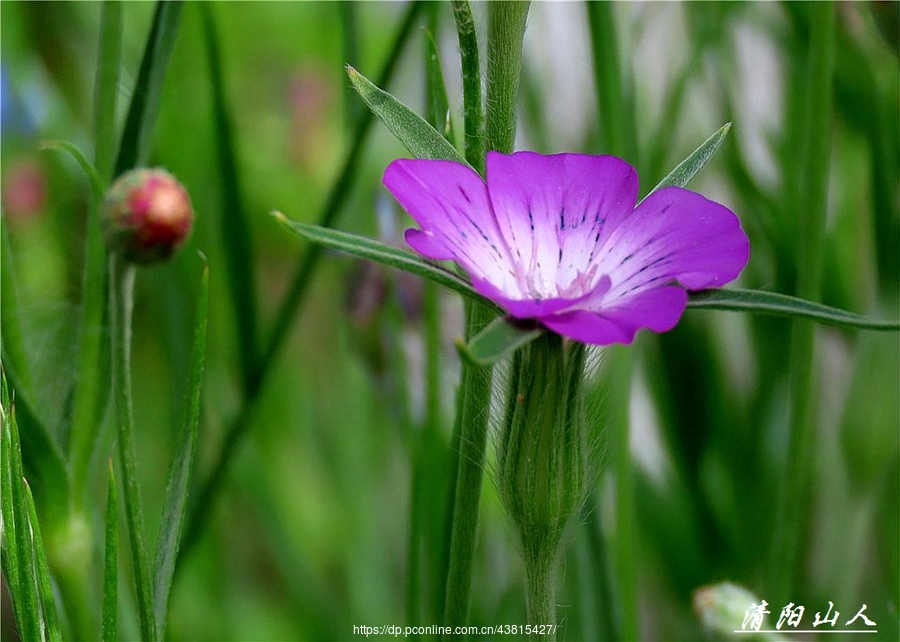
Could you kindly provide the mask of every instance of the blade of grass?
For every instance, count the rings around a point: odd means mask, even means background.
[[[154,641],[159,639],[153,609],[152,588],[148,565],[144,534],[143,520],[134,441],[133,409],[130,354],[135,266],[126,263],[116,255],[110,255],[110,310],[113,395],[115,400],[119,458],[121,469],[129,544],[131,555],[142,639]]]
[[[192,476],[200,423],[201,405],[201,393],[206,356],[208,312],[208,265],[204,265],[198,300],[191,357],[190,379],[188,385],[189,399],[183,418],[178,445],[171,466],[159,534],[157,539],[154,578],[154,608],[157,629],[161,637],[165,634],[169,598],[184,518],[186,513],[187,499]]]
[[[118,520],[118,501],[115,477],[112,458],[108,465],[108,482],[107,503],[105,517],[104,563],[103,587],[102,626],[102,638],[104,642],[112,642],[119,639],[118,626],[118,539],[119,535]]]
[[[73,142],[62,140],[49,140],[40,142],[40,150],[61,150],[67,152],[79,165],[89,180],[92,190],[92,195],[95,201],[99,201],[102,197],[106,189],[106,181],[103,180],[97,170],[90,162],[79,148]]]
[[[395,248],[368,238],[328,228],[296,222],[289,219],[279,212],[273,212],[273,216],[289,230],[321,246],[346,253],[353,256],[373,261],[423,277],[473,300],[485,301],[483,297],[474,290],[471,285],[452,272],[425,260],[419,256],[407,251]]]
[[[34,549],[32,545],[24,487],[24,474],[22,464],[22,451],[16,419],[15,404],[14,399],[4,410],[4,439],[10,452],[10,466],[12,509],[12,515],[15,526],[15,547],[17,554],[18,583],[15,587],[9,586],[13,597],[18,603],[16,611],[18,618],[17,622],[22,640],[39,640],[43,638],[43,633],[35,568]]]
[[[810,24],[810,34],[807,70],[809,81],[803,107],[802,170],[799,215],[799,228],[797,253],[798,269],[797,294],[803,299],[814,300],[819,297],[821,286],[831,138],[830,134],[835,33],[835,7],[832,3],[805,5]],[[774,599],[780,600],[792,592],[798,575],[800,548],[808,523],[806,511],[797,508],[808,506],[813,468],[812,454],[816,432],[816,413],[813,407],[815,327],[810,323],[795,323],[792,330],[790,361],[790,407],[788,465],[778,504],[778,519],[773,535],[771,556]]]
[[[246,391],[245,399],[237,416],[229,426],[209,475],[204,482],[190,511],[179,556],[186,555],[197,541],[234,454],[248,427],[256,401],[272,363],[278,355],[299,311],[314,272],[322,256],[322,249],[315,245],[301,257],[287,293],[280,305],[259,365],[259,376],[254,386]],[[373,118],[371,111],[362,110],[340,173],[319,214],[319,224],[327,228],[333,225],[348,195]],[[378,86],[387,87],[392,79],[402,50],[410,34],[418,14],[424,5],[423,0],[416,0],[410,6],[396,35],[391,49],[378,80]]]
[[[146,164],[149,158],[150,144],[163,87],[165,75],[178,31],[183,5],[179,0],[159,0],[156,5],[152,25],[144,51],[138,76],[126,119],[113,175],[117,176],[132,168]]]
[[[357,17],[358,5],[354,2],[339,2],[338,7],[341,25],[341,37],[343,63],[347,65],[359,66],[361,62],[359,54],[359,33]],[[343,84],[344,113],[345,125],[350,130],[357,121],[362,108],[351,85]]]
[[[393,96],[377,87],[355,69],[348,65],[346,69],[351,82],[369,107],[396,138],[401,141],[415,158],[448,160],[465,164],[466,162],[448,140],[443,137],[435,128],[420,116]]]
[[[2,437],[3,447],[0,447],[0,493],[0,514],[3,522],[2,555],[2,572],[10,589],[16,621],[20,621],[23,616],[20,612],[22,603],[17,594],[20,579],[19,564],[18,539],[17,535],[18,525],[15,519],[13,489],[13,475],[11,459],[11,424],[12,418],[9,390],[4,369],[0,368],[0,393],[3,397],[0,401],[0,413],[2,413]]]
[[[33,549],[38,592],[47,640],[56,641],[63,639],[61,633],[49,567],[33,496],[30,487],[23,478],[23,489],[31,531],[31,542]]]
[[[108,344],[105,340],[107,276],[106,269],[107,255],[100,224],[99,208],[107,182],[111,179],[115,154],[117,99],[122,42],[122,2],[107,1],[102,4],[100,44],[96,68],[94,92],[94,190],[86,226],[85,259],[83,271],[81,317],[79,321],[77,354],[78,376],[73,391],[73,406],[69,448],[75,504],[79,506],[85,498],[93,453],[100,441],[97,437],[109,396]]]
[[[225,78],[222,71],[218,37],[211,3],[200,3],[198,7],[201,14],[213,99],[213,121],[215,125],[218,164],[222,197],[222,219],[220,228],[226,260],[225,266],[234,319],[236,324],[242,375],[245,389],[254,387],[257,376],[257,331],[256,294],[253,277],[254,264],[251,232],[244,207],[237,165],[237,158],[233,143],[232,120],[228,111],[225,86]]]
[[[881,331],[900,331],[900,321],[878,320],[814,302],[778,293],[754,290],[730,289],[721,289],[693,292],[689,294],[688,308],[746,312],[801,319],[807,319],[831,326]]]
[[[612,594],[618,596],[619,632],[623,639],[639,639],[636,587],[636,534],[634,530],[634,502],[632,461],[629,447],[630,437],[628,404],[632,367],[631,351],[617,347],[609,351],[609,360],[603,384],[610,393],[610,427],[609,436],[614,480],[615,506],[615,537],[609,549],[614,569]],[[636,129],[633,117],[634,107],[630,87],[620,58],[613,4],[604,2],[586,2],[592,49],[595,84],[598,100],[600,131],[605,153],[623,157],[639,167],[636,145]]]
[[[452,0],[452,5],[460,52],[463,87],[465,150],[465,156],[470,165],[484,176],[485,152],[484,118],[482,92],[482,80],[476,30],[470,6],[468,0]]]
[[[3,364],[5,369],[14,368],[18,375],[21,390],[31,392],[33,384],[29,360],[27,355],[20,317],[18,293],[14,267],[12,250],[5,215],[0,221],[0,233],[2,245],[0,249],[0,303],[3,313],[0,318],[0,346],[2,346]]]
[[[426,105],[427,122],[447,141],[452,145],[453,139],[453,133],[451,113],[439,54],[432,31],[427,31],[425,35],[426,51]]]

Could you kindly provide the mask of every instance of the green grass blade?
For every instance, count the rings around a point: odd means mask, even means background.
[[[17,377],[18,372],[6,365],[10,362],[5,352],[2,356],[6,379],[11,389],[15,391],[16,422],[23,427],[18,433],[17,439],[24,439],[24,469],[40,491],[37,499],[43,510],[51,511],[53,514],[62,515],[67,506],[70,484],[65,462],[59,446],[45,424],[37,413],[35,405]]]
[[[94,89],[94,135],[95,139],[94,164],[99,175],[106,180],[111,179],[115,155],[116,135],[118,86],[120,74],[122,41],[122,2],[108,0],[103,3],[100,26],[101,30]]]
[[[356,2],[340,2],[337,7],[339,12],[341,27],[342,58],[344,64],[355,65],[360,65],[358,14],[359,8]],[[359,102],[352,86],[345,83],[343,87],[343,106],[345,126],[350,130],[357,121],[363,107]]]
[[[99,201],[102,197],[106,189],[106,183],[101,177],[97,170],[90,162],[79,148],[73,142],[62,140],[49,140],[41,142],[40,150],[59,150],[67,152],[79,165],[89,180],[91,185],[93,197]]]
[[[532,322],[521,323],[506,317],[499,317],[493,321],[467,343],[461,341],[457,343],[457,348],[461,356],[470,363],[477,366],[490,366],[511,355],[517,350],[543,334],[546,330]]]
[[[11,592],[19,585],[19,562],[17,540],[17,524],[14,511],[13,480],[10,448],[11,438],[11,424],[12,420],[10,398],[5,372],[0,368],[0,382],[2,398],[0,402],[0,413],[2,413],[2,441],[3,445],[0,449],[0,514],[3,520],[2,559],[2,570]],[[18,599],[12,599],[17,622],[20,618],[19,611],[20,605]]]
[[[48,640],[53,641],[63,640],[62,638],[53,590],[50,572],[36,509],[32,493],[27,481],[23,481],[23,488],[32,534],[31,538],[33,547],[38,591],[44,623]]]
[[[159,635],[163,636],[165,632],[169,597],[175,570],[175,564],[186,510],[188,493],[192,477],[199,429],[201,408],[201,393],[206,356],[208,309],[208,289],[209,273],[208,266],[204,265],[197,307],[191,356],[190,379],[188,384],[189,398],[183,417],[179,440],[170,470],[162,518],[157,542],[154,569],[154,611]]]
[[[688,307],[698,309],[710,309],[736,311],[812,320],[820,323],[839,327],[883,331],[900,331],[900,322],[874,319],[854,313],[795,297],[778,293],[755,290],[729,289],[719,289],[693,292],[689,296]]]
[[[321,246],[402,270],[431,280],[468,298],[481,302],[485,302],[484,298],[473,289],[471,285],[452,272],[429,262],[410,252],[392,247],[371,239],[332,229],[292,221],[279,212],[273,212],[273,216],[289,230]]]
[[[348,65],[347,72],[353,85],[369,107],[395,137],[402,142],[415,158],[427,159],[450,160],[468,165],[452,144],[424,119],[390,94],[380,89],[352,67]]]
[[[102,624],[102,639],[106,642],[112,642],[119,639],[118,628],[118,539],[119,535],[117,490],[113,464],[111,458],[108,465],[108,488],[105,521]]]
[[[243,199],[237,166],[237,158],[233,143],[232,120],[228,110],[224,75],[222,70],[218,35],[213,15],[213,4],[201,2],[198,6],[201,14],[213,97],[213,114],[222,200],[222,219],[220,227],[226,260],[225,264],[228,288],[237,329],[238,344],[244,388],[254,387],[252,382],[257,376],[257,329],[256,294],[253,276],[254,262],[250,229],[243,205]]]
[[[181,549],[181,556],[192,548],[205,524],[207,514],[213,503],[235,452],[248,428],[251,409],[262,387],[270,366],[281,350],[304,300],[316,268],[322,256],[322,248],[314,246],[300,258],[290,285],[277,311],[270,335],[265,345],[259,367],[259,377],[255,385],[246,392],[246,399],[237,417],[228,428],[210,473],[192,505]],[[331,228],[341,211],[357,172],[362,152],[374,117],[370,110],[362,110],[340,172],[318,216],[319,225]],[[409,7],[401,25],[398,29],[378,81],[379,86],[388,86],[395,72],[400,56],[424,5],[423,0],[416,0]]]
[[[0,345],[2,349],[4,369],[8,370],[12,367],[18,373],[20,384],[24,390],[31,391],[32,381],[30,365],[25,346],[25,341],[20,318],[18,292],[11,245],[5,215],[0,221],[0,233],[2,245],[0,249],[0,305],[3,313],[0,317]]]
[[[22,463],[22,453],[15,413],[15,402],[13,401],[4,410],[4,440],[10,452],[10,466],[12,509],[12,514],[15,525],[15,547],[17,555],[18,583],[10,588],[14,600],[17,604],[18,626],[22,640],[40,640],[42,636],[42,627],[35,569],[34,549],[31,542],[27,503],[24,490],[24,473]]]
[[[650,191],[652,193],[664,187],[671,186],[683,187],[708,163],[719,148],[730,130],[731,123],[726,123],[715,132],[667,175]]]
[[[428,31],[425,35],[426,45],[426,70],[427,120],[440,135],[452,144],[453,138],[453,131],[451,113],[439,54],[432,32]]]
[[[464,127],[465,141],[465,156],[470,165],[484,176],[485,152],[484,113],[482,94],[482,81],[477,37],[474,21],[469,3],[465,0],[453,0],[452,4],[460,51],[463,88]]]
[[[156,7],[152,25],[144,51],[138,77],[131,99],[113,175],[117,176],[128,170],[148,163],[150,143],[162,92],[166,70],[174,46],[183,7],[179,0],[158,0]]]

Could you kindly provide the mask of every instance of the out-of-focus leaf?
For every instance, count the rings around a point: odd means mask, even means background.
[[[132,168],[146,164],[149,157],[150,143],[160,102],[165,75],[177,35],[183,4],[178,0],[159,0],[156,5],[153,21],[144,51],[138,76],[127,116],[116,163],[114,175],[117,176]]]
[[[208,309],[208,266],[204,265],[197,307],[191,356],[190,378],[188,383],[189,397],[184,413],[179,440],[170,470],[162,518],[157,542],[154,569],[154,610],[159,636],[164,636],[168,607],[168,603],[187,504],[187,498],[191,480],[200,422],[201,394],[206,355]]]
[[[295,222],[287,218],[280,212],[273,212],[273,216],[288,229],[313,242],[330,249],[337,250],[361,258],[373,261],[427,278],[468,298],[484,303],[487,300],[474,290],[471,285],[458,276],[439,266],[428,262],[416,255],[367,238],[328,228]]]
[[[428,119],[431,125],[446,139],[452,143],[453,139],[452,122],[442,67],[438,50],[432,33],[428,31],[425,35],[426,45],[426,87],[428,111]]]
[[[249,382],[256,377],[257,345],[256,295],[253,277],[253,265],[252,240],[243,203],[232,131],[232,120],[228,111],[218,36],[212,12],[214,6],[210,3],[199,3],[201,12],[213,98],[213,120],[215,125],[216,143],[222,200],[222,220],[219,226],[225,251],[228,288],[237,327],[238,345],[245,388],[253,385]]]
[[[78,147],[73,142],[62,140],[47,140],[40,143],[40,149],[45,150],[61,150],[66,152],[77,162],[84,172],[90,182],[94,197],[99,201],[102,197],[106,189],[106,182],[100,177],[99,173]]]
[[[500,317],[493,321],[467,343],[460,341],[456,345],[461,356],[473,365],[480,366],[488,366],[496,363],[543,334],[546,330],[533,322],[527,322],[523,323],[507,317]]]
[[[893,331],[900,330],[900,322],[894,321],[878,320],[795,297],[777,293],[754,290],[730,289],[717,289],[693,292],[689,296],[688,307],[698,309],[713,309],[746,312],[806,319],[833,326],[883,331]]]
[[[401,141],[415,158],[446,160],[468,165],[453,146],[433,127],[416,113],[393,96],[377,87],[355,69],[348,65],[347,72],[353,85],[373,112],[385,125],[397,139]]]

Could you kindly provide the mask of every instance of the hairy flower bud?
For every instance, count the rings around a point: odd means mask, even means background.
[[[519,534],[528,573],[534,572],[552,574],[560,553],[565,532],[577,516],[585,500],[590,466],[590,451],[587,441],[587,426],[583,396],[585,345],[577,342],[565,342],[558,334],[546,333],[516,353],[512,366],[505,421],[498,452],[497,481],[502,501]]]
[[[115,181],[106,194],[102,206],[102,219],[105,242],[110,250],[120,254],[126,261],[142,264],[154,263],[167,259],[184,241],[190,233],[193,217],[191,202],[185,189],[172,175],[161,169],[137,169],[127,172]]]

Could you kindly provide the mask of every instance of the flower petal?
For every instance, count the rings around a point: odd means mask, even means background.
[[[694,192],[676,187],[666,187],[650,195],[610,237],[598,256],[602,271],[610,276],[613,286],[600,301],[594,301],[588,306],[594,309],[607,308],[649,289],[675,281],[690,290],[722,286],[736,278],[749,259],[749,242],[736,216],[729,209]]]
[[[631,344],[637,331],[644,328],[659,332],[665,332],[672,329],[678,322],[687,305],[687,293],[683,288],[676,286],[665,286],[646,290],[623,301],[617,306],[596,311],[578,310],[538,319],[546,326],[559,334],[581,342],[602,345],[613,343]]]
[[[409,159],[394,160],[386,169],[383,178],[384,185],[419,225],[422,230],[407,230],[406,240],[414,250],[429,258],[440,260],[454,259],[473,277],[479,277],[489,280],[504,291],[515,294],[518,289],[512,276],[513,272],[508,250],[498,228],[488,199],[486,186],[478,174],[464,165],[448,161]]]
[[[556,313],[565,309],[576,307],[584,300],[597,297],[610,288],[610,279],[604,275],[592,290],[578,298],[574,299],[563,297],[556,297],[540,299],[512,299],[488,282],[476,277],[472,277],[472,285],[478,292],[503,307],[511,316],[522,319],[541,318]]]
[[[629,164],[616,157],[573,154],[542,155],[530,152],[519,152],[511,155],[489,152],[487,156],[487,176],[489,196],[500,230],[505,238],[524,296],[535,298],[547,298],[573,289],[569,287],[583,276],[594,261],[594,252],[633,210],[638,190],[638,175]],[[592,282],[577,286],[583,292],[590,290],[603,275],[591,274]]]

